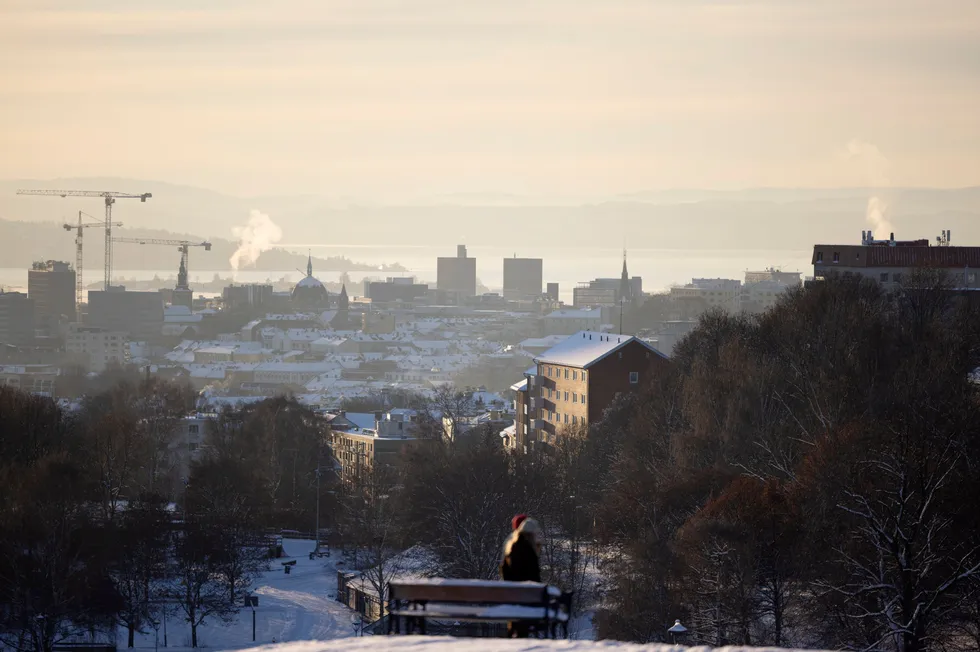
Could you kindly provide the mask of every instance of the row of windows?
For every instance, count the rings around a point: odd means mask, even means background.
[[[569,393],[568,391],[563,392],[554,390],[550,388],[547,389],[549,399],[560,400],[564,397],[563,400],[567,402],[570,400],[574,403],[586,403],[586,394],[581,394],[581,400],[580,402],[578,393],[574,392]]]
[[[578,425],[578,416],[565,413],[563,414],[555,412],[549,412],[548,420],[555,423],[561,424],[565,424]],[[584,416],[582,419],[583,425],[585,422]]]
[[[586,381],[586,371],[570,370],[569,368],[565,368],[546,366],[546,375],[549,377],[561,378],[563,371],[564,379],[579,380],[579,374],[581,374],[581,380]]]

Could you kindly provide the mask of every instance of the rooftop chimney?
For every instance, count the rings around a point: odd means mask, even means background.
[[[457,245],[457,257],[460,258],[466,258],[467,256],[467,250],[465,245]]]

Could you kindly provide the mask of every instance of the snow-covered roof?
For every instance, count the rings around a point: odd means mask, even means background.
[[[625,346],[632,341],[636,341],[644,347],[662,357],[667,357],[647,343],[632,336],[605,333],[589,331],[580,331],[544,353],[534,360],[538,363],[553,364],[582,368],[586,368]]]
[[[513,384],[510,388],[511,390],[519,392],[522,391],[526,391],[528,382],[526,378],[518,383]]]
[[[589,308],[575,309],[571,309],[563,308],[550,313],[544,318],[585,319],[593,319],[597,320],[601,319],[601,311]]]

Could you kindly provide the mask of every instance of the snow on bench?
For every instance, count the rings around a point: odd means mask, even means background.
[[[390,608],[388,626],[389,633],[401,633],[403,623],[407,634],[413,631],[425,634],[427,620],[432,619],[477,622],[509,622],[518,621],[540,627],[554,637],[557,633],[557,627],[561,626],[566,636],[572,595],[544,583],[442,579],[430,579],[406,582],[392,582],[389,586]]]

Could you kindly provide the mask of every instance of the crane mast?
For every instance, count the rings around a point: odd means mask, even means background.
[[[33,189],[19,189],[16,194],[23,195],[73,197],[98,197],[103,198],[105,206],[105,220],[104,224],[105,236],[104,290],[109,290],[111,281],[112,257],[112,207],[117,199],[139,199],[143,204],[148,199],[152,197],[152,193],[144,193],[136,194],[107,191],[67,190]]]
[[[83,240],[84,228],[103,227],[103,223],[83,223],[83,215],[94,218],[95,217],[79,210],[78,215],[78,222],[77,226],[70,224],[64,224],[63,228],[68,231],[76,230],[76,237],[75,241],[76,247],[76,285],[75,292],[76,308],[77,314],[81,315],[81,307],[84,295],[83,266]],[[122,222],[114,222],[112,226],[122,226]]]

